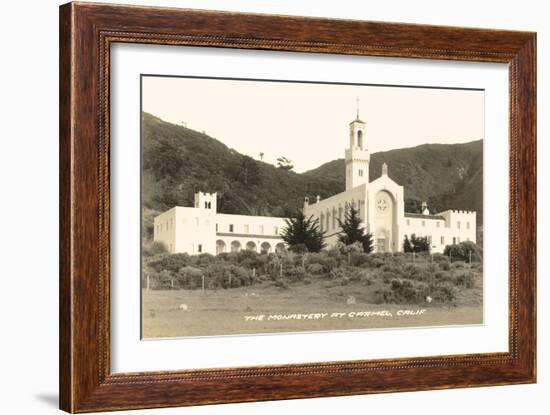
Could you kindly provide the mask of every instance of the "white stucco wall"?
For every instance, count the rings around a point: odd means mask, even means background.
[[[257,252],[273,252],[284,243],[280,234],[285,225],[285,218],[242,215],[220,214],[216,213],[216,194],[197,193],[195,199],[195,207],[175,207],[161,214],[154,219],[154,240],[164,243],[170,253],[186,253],[193,255],[204,253],[216,254],[222,252],[230,252],[232,244],[240,249],[251,249]]]

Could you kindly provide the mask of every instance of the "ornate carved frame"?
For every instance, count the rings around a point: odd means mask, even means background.
[[[526,383],[536,381],[536,33],[342,20],[79,3],[70,3],[60,7],[60,407],[67,412],[82,412],[327,396]],[[110,45],[116,42],[272,50],[507,63],[509,67],[510,102],[510,185],[509,352],[398,359],[293,364],[276,366],[135,373],[111,373],[109,331],[109,77]]]

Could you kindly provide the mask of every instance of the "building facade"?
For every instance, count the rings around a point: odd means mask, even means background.
[[[305,198],[303,209],[306,217],[312,216],[318,220],[321,229],[325,234],[328,248],[335,244],[341,231],[338,220],[344,220],[346,210],[350,207],[357,209],[364,227],[373,237],[374,252],[402,252],[405,236],[415,235],[428,238],[432,252],[443,252],[445,246],[466,241],[476,242],[476,212],[469,211],[449,210],[435,214],[430,213],[427,205],[423,203],[421,214],[404,212],[404,188],[388,177],[388,167],[384,162],[380,177],[369,182],[370,155],[366,140],[366,125],[358,115],[349,125],[349,144],[345,152],[345,191],[323,200],[318,195],[314,204]],[[244,249],[267,253],[275,252],[286,248],[280,234],[285,225],[285,218],[226,214],[217,213],[217,194],[197,192],[194,207],[175,207],[154,218],[154,240],[162,242],[171,253],[186,253],[190,254],[236,252]]]
[[[193,255],[203,253],[218,254],[226,252],[237,252],[244,249],[267,253],[275,252],[284,249],[285,246],[280,234],[285,225],[285,218],[226,214],[217,213],[217,193],[209,193],[197,192],[195,196],[195,202],[194,207],[181,207],[177,206],[155,217],[154,222],[154,240],[163,243],[170,253],[186,253]]]
[[[349,147],[345,150],[346,190],[321,201],[318,196],[315,204],[311,204],[306,197],[304,204],[304,212],[307,217],[312,216],[319,220],[321,230],[325,232],[326,241],[328,246],[335,244],[341,231],[339,220],[344,221],[346,211],[350,206],[357,210],[366,231],[372,234],[374,252],[398,252],[403,250],[403,243],[406,236],[414,235],[428,238],[432,252],[443,252],[445,246],[466,241],[476,242],[476,212],[470,211],[449,210],[432,215],[424,202],[421,214],[404,212],[404,188],[389,177],[386,162],[382,166],[381,176],[369,182],[370,153],[367,146],[364,123],[358,115],[349,125]]]

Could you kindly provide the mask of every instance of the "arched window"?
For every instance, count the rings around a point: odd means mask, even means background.
[[[357,146],[361,149],[363,149],[363,133],[360,129],[357,133]]]

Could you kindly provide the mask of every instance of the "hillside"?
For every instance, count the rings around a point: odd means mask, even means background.
[[[447,145],[441,144],[427,144],[411,148],[405,148],[372,154],[369,172],[371,181],[380,176],[382,163],[386,162],[389,167],[389,176],[395,181],[405,187],[406,210],[410,212],[417,212],[422,199],[428,201],[431,211],[440,211],[450,208],[479,211],[478,219],[481,224],[483,207],[483,144],[482,140],[462,144]],[[302,174],[311,178],[326,177],[344,187],[345,183],[345,167],[343,159],[339,159],[324,164],[313,170]]]
[[[340,159],[329,162],[316,169],[300,174],[284,170],[241,154],[212,137],[184,127],[168,123],[150,114],[142,113],[142,201],[145,235],[150,236],[152,228],[152,218],[157,214],[174,206],[192,206],[195,191],[218,192],[218,211],[224,213],[275,216],[288,216],[301,206],[306,195],[313,200],[318,193],[323,199],[344,190],[344,161]],[[389,175],[398,183],[404,185],[407,211],[417,212],[420,200],[428,200],[433,210],[443,210],[447,208],[468,209],[482,211],[482,140],[465,144],[449,145],[427,145],[373,154],[371,158],[371,180],[379,176],[384,160],[389,166]]]

